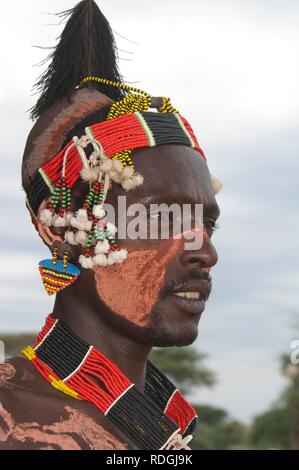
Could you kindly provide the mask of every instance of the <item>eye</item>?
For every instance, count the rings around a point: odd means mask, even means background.
[[[204,226],[210,238],[214,232],[218,229],[219,229],[219,224],[216,223],[216,221],[211,219],[204,222]]]

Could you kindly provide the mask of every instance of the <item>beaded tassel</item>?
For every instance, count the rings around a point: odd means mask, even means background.
[[[105,196],[105,185],[102,180],[101,183],[97,182],[90,186],[90,189],[85,199],[83,206],[71,220],[71,229],[66,232],[65,239],[69,244],[76,245],[81,244],[85,248],[83,253],[79,258],[79,262],[83,268],[88,269],[98,266],[105,266],[121,262],[127,258],[127,251],[123,249],[119,249],[115,239],[115,235],[117,231],[116,227],[112,224],[108,222],[104,208]]]
[[[65,227],[69,226],[72,217],[71,198],[71,190],[68,185],[68,181],[66,177],[63,176],[58,182],[55,187],[51,200],[47,208],[42,211],[40,219],[43,224],[48,226],[61,227]]]

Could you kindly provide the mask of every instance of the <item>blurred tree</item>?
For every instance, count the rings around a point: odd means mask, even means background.
[[[274,406],[264,413],[256,417],[253,421],[250,436],[250,442],[260,448],[265,449],[273,448],[282,449],[299,449],[299,365],[292,365],[289,354],[281,356],[281,373],[288,379],[289,383],[284,391]]]
[[[185,394],[191,391],[192,387],[206,386],[210,387],[214,385],[216,381],[214,373],[207,368],[203,363],[206,355],[191,347],[177,348],[173,347],[171,348],[154,348],[150,356],[150,360],[155,364],[166,374],[172,379],[184,394]]]
[[[5,348],[5,354],[7,358],[20,354],[23,349],[29,345],[33,344],[36,335],[35,333],[21,334],[16,334],[10,333],[12,334],[8,334],[0,335],[0,341],[3,341]]]
[[[199,418],[199,423],[198,430],[191,444],[192,449],[197,450],[223,450],[235,448],[245,448],[247,433],[247,428],[237,421],[231,419],[227,412],[222,409],[203,404],[195,405]]]
[[[289,449],[290,447],[291,436],[290,427],[290,417],[284,408],[273,407],[273,408],[266,412],[255,417],[252,424],[250,435],[250,442],[258,448],[261,449]]]
[[[289,418],[290,424],[290,448],[295,450],[299,450],[299,364],[295,365],[291,363],[289,355],[284,355],[281,359],[281,370],[283,375],[288,379],[290,383],[286,388],[281,397],[281,402],[284,406],[286,414]]]

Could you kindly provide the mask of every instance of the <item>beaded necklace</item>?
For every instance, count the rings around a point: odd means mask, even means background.
[[[63,321],[56,319],[49,315],[42,330],[36,339],[34,346],[26,348],[23,353],[41,374],[53,387],[74,398],[87,401],[93,404],[107,417],[141,450],[170,450],[189,449],[188,444],[194,435],[197,421],[196,412],[167,377],[151,362],[147,360],[145,387],[144,394],[138,391],[135,385],[123,374],[119,368],[97,349],[84,341],[71,330]]]

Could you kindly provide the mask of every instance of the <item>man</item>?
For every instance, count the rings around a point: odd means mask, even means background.
[[[0,449],[186,449],[194,433],[197,416],[193,409],[174,386],[147,358],[154,346],[185,346],[196,340],[200,318],[211,289],[210,269],[218,260],[211,238],[220,212],[214,196],[220,187],[211,178],[204,155],[189,125],[165,98],[153,98],[140,90],[126,95],[128,87],[121,84],[116,65],[114,42],[109,25],[93,0],[84,0],[73,9],[49,68],[38,84],[42,94],[32,113],[37,120],[28,138],[23,160],[22,178],[33,223],[41,239],[53,254],[53,259],[41,262],[39,267],[47,293],[57,294],[53,310],[33,347],[26,348],[23,356],[14,357],[0,367]],[[203,207],[203,226],[199,228],[192,209],[192,227],[183,233],[162,237],[162,212],[153,204],[175,204],[181,208],[185,205]],[[123,197],[128,209],[139,203],[145,208],[142,228],[149,228],[155,221],[159,236],[131,237],[132,213],[123,211],[119,204]],[[186,241],[186,234],[201,233],[201,243],[191,250]],[[124,226],[117,229],[110,221],[108,206],[115,210],[115,217]],[[122,228],[126,228],[124,237],[119,235]]]

